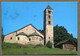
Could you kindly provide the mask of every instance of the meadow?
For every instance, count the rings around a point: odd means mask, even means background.
[[[55,48],[49,48],[40,44],[36,45],[25,45],[14,43],[15,44],[7,43],[3,43],[2,46],[2,54],[5,55],[21,55],[19,54],[24,55],[35,55],[40,54],[38,55],[47,54],[51,54],[49,55],[56,54],[75,54],[76,56],[77,52],[78,51],[72,51],[66,50]]]

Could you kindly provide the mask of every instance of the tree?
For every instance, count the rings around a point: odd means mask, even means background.
[[[3,31],[3,28],[1,28],[1,33],[2,43],[4,39]]]
[[[44,30],[38,30],[40,33],[44,35]]]
[[[52,48],[52,42],[48,41],[46,45],[48,48]]]
[[[65,30],[67,29],[62,26],[60,26],[56,25],[54,28],[54,44],[56,44],[61,41],[64,40],[71,40],[77,47],[77,39],[74,38],[72,34],[69,34],[67,30]]]
[[[54,38],[54,44],[56,44],[61,41],[64,40],[71,40],[75,45],[77,48],[77,39],[73,37],[73,35],[67,32],[69,31],[65,30],[67,29],[62,26],[59,26],[57,25],[53,27],[55,28],[53,28],[54,30],[54,34],[53,32]],[[43,35],[44,35],[44,31],[43,30],[39,30]]]

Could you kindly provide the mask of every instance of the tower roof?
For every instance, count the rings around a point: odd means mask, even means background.
[[[46,9],[53,9],[48,5]]]

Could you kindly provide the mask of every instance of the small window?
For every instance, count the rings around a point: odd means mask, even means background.
[[[9,39],[12,40],[12,37]]]
[[[48,21],[48,24],[51,24],[51,21]]]
[[[48,13],[51,14],[51,11],[48,10]]]
[[[49,39],[50,41],[50,36]]]
[[[50,38],[49,36],[49,40],[50,42]]]
[[[31,41],[31,38],[29,38],[29,41]]]
[[[18,41],[20,39],[18,36]]]
[[[48,18],[49,16],[49,20],[51,18],[49,14]]]

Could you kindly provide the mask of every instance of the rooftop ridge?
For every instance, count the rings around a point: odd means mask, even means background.
[[[48,5],[46,9],[53,9]]]

